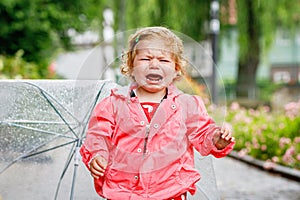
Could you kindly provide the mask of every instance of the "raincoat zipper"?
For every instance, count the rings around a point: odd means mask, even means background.
[[[145,155],[147,151],[147,145],[150,129],[150,124],[147,124],[146,127],[146,133],[144,143],[143,151],[143,155]]]
[[[155,112],[149,124],[146,124],[146,130],[144,142],[143,151],[143,155],[144,157],[147,152],[147,144],[149,136],[151,124],[153,118],[155,117],[156,113],[156,112]],[[140,109],[143,114],[145,121],[149,121],[148,120],[140,103],[139,104]],[[157,111],[158,107],[159,109],[160,103],[156,110]],[[160,104],[162,102],[161,100]]]
[[[149,124],[146,124],[146,128],[144,143],[143,148],[143,152],[142,150],[143,154],[143,158],[144,157],[147,151],[147,144],[149,136],[151,124],[152,118]],[[145,113],[144,112],[144,111],[140,103],[139,102],[139,107],[144,117],[146,123],[148,122],[148,120]]]
[[[146,124],[146,131],[144,143],[143,152],[143,157],[147,152],[147,144],[149,136],[151,124],[153,119],[154,118],[158,109],[160,105],[160,103],[156,110],[152,118],[152,119],[151,119],[149,124]],[[144,115],[144,118],[148,120],[146,116],[142,107],[140,106],[141,109]]]
[[[143,155],[144,157],[147,151],[147,144],[150,130],[150,126],[152,119],[149,124],[146,124],[146,130],[144,142],[143,149]],[[139,102],[139,107],[144,117],[146,123],[147,120],[148,122],[148,120],[145,113],[144,112],[144,111],[140,103]]]

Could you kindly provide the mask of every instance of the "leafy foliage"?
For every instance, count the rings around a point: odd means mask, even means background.
[[[285,105],[283,111],[271,111],[269,107],[265,106],[257,109],[246,109],[242,107],[236,102],[232,103],[229,109],[226,121],[228,121],[232,126],[236,141],[235,150],[239,151],[239,156],[249,155],[258,159],[266,161],[272,164],[279,164],[300,169],[300,124],[300,100],[297,102],[292,102]]]
[[[38,0],[25,1],[17,0],[5,0],[0,2],[0,12],[1,16],[0,21],[1,25],[0,30],[0,54],[7,55],[14,55],[18,50],[22,49],[24,52],[24,59],[31,62],[43,63],[52,59],[54,54],[58,48],[62,47],[67,48],[71,48],[71,40],[68,34],[68,29],[74,29],[79,32],[86,30],[89,24],[89,18],[85,15],[85,11],[90,7],[92,2],[95,3],[98,1],[87,0],[87,1],[74,0],[76,1]]]
[[[120,1],[113,6],[113,10],[116,16],[115,18],[116,22],[116,30],[124,30],[124,28],[128,30],[133,29],[140,27],[151,26],[165,26],[175,31],[182,32],[197,41],[201,41],[207,37],[207,28],[204,26],[209,18],[209,11],[210,1],[202,1],[192,0],[188,1],[176,0],[171,1],[159,0],[140,1],[138,0],[126,0],[126,7],[122,6],[122,1]],[[122,8],[126,10],[122,10]]]
[[[53,78],[55,74],[52,74],[47,71],[40,72],[41,68],[38,67],[36,63],[30,62],[25,61],[23,58],[24,51],[23,50],[19,50],[14,56],[0,56],[0,79],[39,79],[44,77]],[[53,77],[50,76],[53,75]]]

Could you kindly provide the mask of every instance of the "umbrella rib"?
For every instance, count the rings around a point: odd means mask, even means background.
[[[64,118],[61,114],[57,109],[47,97],[42,90],[41,92],[47,101],[51,106],[54,110],[64,122],[72,133],[73,133],[76,138],[78,138],[78,135],[77,135],[69,124]]]
[[[38,146],[23,154],[12,161],[4,168],[0,171],[0,175],[2,173],[12,165],[23,158],[24,157],[28,155],[28,153],[30,153],[43,146],[50,142],[55,140],[58,136],[57,137],[53,137],[51,140],[47,141],[46,141]],[[75,139],[74,141],[76,141]]]
[[[72,149],[69,154],[68,158],[65,164],[64,168],[62,172],[59,180],[58,183],[56,190],[55,197],[54,199],[56,200],[58,196],[59,191],[61,183],[68,168],[75,153],[74,149],[75,145],[75,143],[73,143]],[[75,140],[76,142],[78,141],[76,140]]]
[[[11,123],[17,123],[32,124],[51,124],[62,125],[66,124],[64,122],[54,121],[46,121],[30,120],[6,120],[4,121],[0,121],[0,122]],[[76,125],[78,123],[72,123],[72,125]]]
[[[24,159],[34,156],[39,155],[39,154],[54,150],[61,147],[66,146],[68,145],[76,142],[76,140],[70,142],[68,142],[54,147],[46,149],[42,151],[36,152],[25,156],[20,159]]]
[[[103,89],[106,84],[105,81],[100,88],[100,89],[97,94],[95,98],[94,102],[91,106],[89,110],[89,112],[87,112],[84,118],[84,122],[86,120],[90,120],[89,119],[92,113],[92,111],[94,108],[97,102],[97,101],[99,98]],[[87,125],[89,123],[84,123],[84,127],[83,127],[81,136],[83,136]]]
[[[68,136],[64,134],[57,133],[52,131],[48,131],[40,129],[30,127],[14,123],[1,121],[1,123],[4,123],[8,125],[21,128],[34,131],[38,132],[45,133],[52,135],[58,136],[66,138],[74,139],[74,137]],[[78,128],[76,127],[75,127],[73,128]],[[67,133],[66,131],[65,133]]]
[[[23,82],[25,83],[35,87],[41,92],[46,99],[48,99],[47,96],[48,96],[54,101],[64,110],[76,121],[79,123],[81,122],[66,108],[58,101],[56,100],[58,99],[54,98],[54,96],[50,94],[43,89],[39,86],[29,82]],[[51,105],[52,107],[54,106],[52,105]]]
[[[78,136],[74,131],[69,124],[64,118],[58,110],[49,99],[47,96],[47,95],[59,105],[69,114],[71,115],[73,119],[74,119],[78,122],[79,122],[72,114],[53,97],[48,93],[38,86],[31,83],[26,82],[26,83],[31,85],[39,89],[41,93],[49,104],[63,121],[68,127],[71,132],[73,133],[76,138],[78,138]]]

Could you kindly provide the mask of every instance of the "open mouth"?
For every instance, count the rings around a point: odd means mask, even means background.
[[[157,82],[161,80],[162,80],[163,77],[161,75],[155,74],[149,74],[146,76],[147,80]]]

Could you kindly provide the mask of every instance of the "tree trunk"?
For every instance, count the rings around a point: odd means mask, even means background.
[[[245,37],[246,37],[247,41],[247,49],[244,50],[244,52],[240,52],[238,64],[238,74],[237,81],[236,94],[237,98],[242,98],[255,99],[257,94],[256,90],[256,75],[258,67],[260,60],[260,48],[259,37],[260,39],[259,23],[258,19],[254,12],[252,0],[247,0],[248,7],[245,11],[248,15],[247,19],[248,19],[247,25],[248,25]]]
[[[236,95],[238,98],[242,98],[255,99],[257,94],[256,90],[256,73],[258,66],[259,60],[254,58],[249,57],[249,58],[244,61],[243,63],[239,61],[238,68],[238,75],[236,91]],[[251,53],[252,52],[248,53],[251,54]]]

